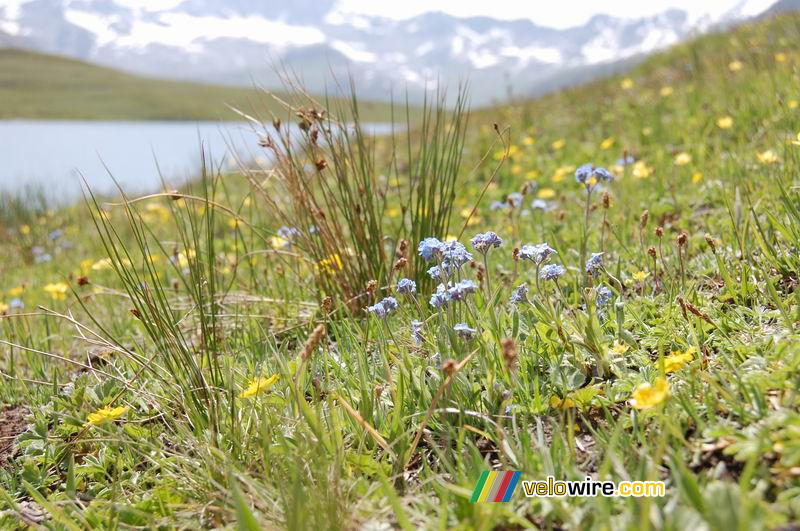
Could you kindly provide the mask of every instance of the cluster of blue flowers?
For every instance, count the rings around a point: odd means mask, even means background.
[[[575,176],[577,182],[584,185],[587,191],[591,191],[599,182],[609,182],[613,179],[613,175],[605,168],[601,167],[597,167],[590,163],[587,163],[576,169]]]
[[[542,243],[535,245],[530,245],[530,244],[522,246],[519,252],[519,257],[522,259],[531,261],[538,265],[540,265],[546,261],[551,254],[557,254],[555,250],[546,243]]]
[[[386,297],[381,301],[367,308],[368,312],[378,317],[385,319],[398,308],[398,301],[393,297]]]

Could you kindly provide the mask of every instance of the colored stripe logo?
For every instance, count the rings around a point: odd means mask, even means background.
[[[480,477],[473,492],[470,502],[508,502],[513,494],[517,485],[520,475],[520,471],[483,471]]]

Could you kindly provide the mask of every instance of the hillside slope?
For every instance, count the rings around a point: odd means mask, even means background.
[[[262,113],[282,111],[275,102],[260,91],[252,89],[153,79],[134,75],[64,57],[13,49],[0,49],[0,119],[75,119],[98,120],[206,120],[235,119],[236,115],[226,105],[249,111],[254,106]],[[363,111],[367,120],[382,121],[389,116],[388,105],[363,103]]]

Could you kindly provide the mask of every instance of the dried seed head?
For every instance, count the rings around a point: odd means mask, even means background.
[[[608,209],[610,206],[610,196],[607,190],[603,192],[602,200],[602,204],[604,209]]]
[[[711,249],[714,254],[716,254],[716,243],[714,239],[710,234],[706,233],[705,235],[705,239],[707,243]]]
[[[324,324],[319,324],[312,332],[305,343],[302,353],[301,358],[304,362],[308,360],[319,345],[325,333],[325,328]]]
[[[402,257],[397,259],[393,266],[393,271],[398,271],[405,268],[408,262],[406,258]]]
[[[448,377],[452,375],[455,371],[456,364],[454,360],[450,359],[447,359],[442,365],[442,369],[443,371]]]
[[[514,261],[518,261],[520,256],[520,249],[517,247],[516,246],[513,250],[512,257]]]
[[[563,222],[566,216],[566,212],[562,211],[559,211],[556,216],[558,222]]]
[[[270,136],[260,136],[258,140],[258,145],[263,148],[273,148],[274,146],[274,142]]]
[[[79,276],[77,279],[77,284],[80,286],[84,286],[89,284],[89,277],[87,276]]]
[[[373,279],[374,280],[369,280],[366,287],[366,291],[371,294],[374,293],[377,288],[377,281]]]
[[[501,343],[503,352],[503,358],[506,366],[509,371],[515,372],[517,368],[516,364],[517,356],[517,352],[516,345],[513,338],[507,338],[503,339]]]
[[[483,265],[479,264],[476,269],[477,269],[476,274],[476,278],[479,283],[483,283],[482,282],[485,276],[485,271]]]
[[[647,249],[647,251],[648,255],[655,259],[656,257],[656,248],[653,246],[652,246]]]
[[[640,218],[640,226],[643,230],[646,227],[649,219],[649,210],[644,210]]]
[[[682,247],[686,245],[688,239],[688,235],[686,232],[682,232],[678,235],[677,239],[677,243],[679,247]]]
[[[315,164],[316,167],[318,171],[320,171],[324,170],[327,166],[328,165],[326,160],[324,159],[319,159]]]
[[[408,241],[404,239],[401,239],[399,243],[398,249],[397,251],[398,257],[405,257],[408,249]]]
[[[331,296],[327,296],[322,300],[321,304],[321,308],[325,314],[331,313],[330,312],[333,306],[333,299]]]
[[[141,314],[138,309],[134,308],[133,308],[129,310],[131,314],[138,319],[141,319]]]
[[[281,120],[277,118],[274,118],[272,124],[273,126],[276,131],[279,131],[281,126]]]
[[[662,226],[658,226],[655,230],[655,233],[657,237],[661,238],[663,235],[664,231]]]

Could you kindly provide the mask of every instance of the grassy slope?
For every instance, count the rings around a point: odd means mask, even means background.
[[[269,110],[283,115],[281,108],[264,94],[252,89],[153,79],[142,77],[64,57],[10,49],[0,49],[0,119],[24,118],[29,119],[144,120],[213,120],[238,118],[226,105],[247,111],[256,106],[267,116]],[[379,121],[389,119],[388,105],[366,103],[363,110],[366,120]]]
[[[800,164],[798,95],[800,16],[788,16],[727,34],[711,35],[655,56],[623,79],[611,79],[514,106],[477,113],[466,160],[475,162],[493,141],[492,123],[510,127],[511,154],[465,235],[495,229],[507,243],[490,255],[490,278],[499,291],[494,305],[480,294],[455,310],[482,333],[466,344],[436,323],[453,324],[454,314],[431,318],[425,329],[426,343],[419,349],[408,339],[410,319],[424,318],[406,298],[385,326],[377,319],[328,321],[329,336],[309,359],[309,375],[294,388],[291,383],[304,344],[317,321],[306,323],[314,299],[313,268],[283,255],[243,256],[267,247],[246,228],[219,218],[214,224],[213,278],[233,289],[221,303],[223,340],[193,359],[207,376],[212,353],[223,365],[217,430],[196,428],[202,420],[188,387],[176,393],[173,378],[158,379],[170,342],[152,343],[120,289],[120,279],[100,260],[106,255],[82,206],[53,213],[14,210],[12,223],[0,229],[5,303],[18,296],[35,315],[2,319],[3,337],[22,347],[0,346],[0,395],[6,403],[27,404],[37,427],[18,444],[20,454],[0,474],[0,484],[18,504],[41,495],[52,504],[46,512],[77,527],[117,525],[215,527],[253,518],[292,528],[354,528],[365,524],[428,528],[758,529],[799,522],[800,464],[800,290],[796,289],[800,262]],[[519,486],[510,504],[474,504],[467,502],[481,471],[492,467],[522,471],[522,479],[662,479],[668,488],[666,499],[527,499]],[[587,250],[604,250],[607,269],[624,287],[603,273],[594,281],[612,287],[614,299],[599,320],[579,259],[586,195],[573,178],[575,166],[590,161],[611,167],[624,153],[635,155],[638,164],[618,168],[605,210],[599,191],[591,196]],[[153,202],[140,210],[164,246],[153,285],[188,277],[177,224],[191,209]],[[378,433],[400,454],[417,431],[443,378],[436,359],[461,358],[476,353],[442,399],[426,428],[417,456],[407,470],[378,445]],[[76,300],[43,291],[46,283],[69,281],[107,336],[114,336],[127,350],[100,348],[65,319],[35,311],[38,304],[71,312],[91,329],[97,329]],[[216,199],[240,211],[249,223],[270,233],[283,223],[232,177],[222,179]],[[538,292],[532,264],[512,261],[512,247],[546,240],[559,251],[551,260],[569,269],[557,286],[546,282]],[[114,400],[129,407],[124,422],[91,429],[78,444],[67,446],[92,411]],[[665,375],[671,393],[652,409],[636,411],[629,402],[636,387]],[[475,201],[489,173],[488,167],[460,183],[454,219]],[[282,375],[269,391],[250,400],[236,397],[254,374]],[[179,282],[166,319],[183,323],[196,312]],[[42,355],[43,351],[86,362],[88,347],[105,373],[99,376]],[[523,209],[493,210],[488,206],[533,181]],[[122,211],[109,214],[139,271],[141,262]],[[518,369],[513,379],[504,367],[499,340],[507,336],[516,340]],[[526,281],[536,306],[506,306],[512,288]],[[662,359],[677,351],[689,354],[666,375]],[[383,359],[396,359],[393,385],[384,378]],[[55,471],[52,455],[66,447],[72,455]],[[52,259],[35,263],[32,246],[43,246]],[[535,196],[549,202],[546,213],[527,208]],[[206,286],[206,275],[186,280],[193,290]],[[399,209],[389,208],[386,221],[396,221]],[[91,285],[78,286],[77,276],[88,275]],[[137,356],[150,360],[140,375]],[[65,232],[59,240],[48,236],[56,227]],[[107,374],[131,381],[129,390]],[[74,383],[58,392],[53,381]],[[679,234],[686,233],[686,247],[677,247]],[[340,394],[358,413],[343,409]],[[418,301],[427,313],[428,291]],[[0,524],[14,523],[14,512]]]

